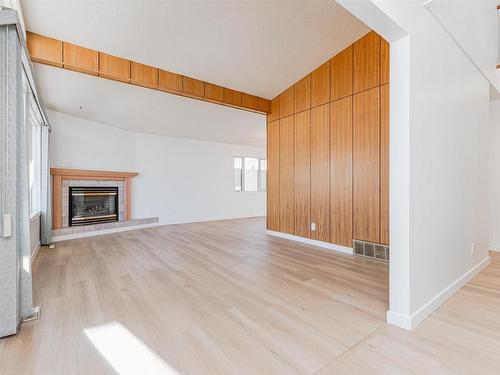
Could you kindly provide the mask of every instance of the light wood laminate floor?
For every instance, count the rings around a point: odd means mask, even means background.
[[[166,226],[57,243],[57,249],[42,248],[33,266],[35,304],[42,304],[42,319],[23,325],[20,334],[0,341],[0,374],[144,374],[148,373],[169,374],[262,374],[481,373],[498,373],[500,362],[500,258],[495,254],[492,264],[412,333],[384,324],[388,301],[388,270],[385,264],[357,258],[265,235],[264,218],[255,218]]]

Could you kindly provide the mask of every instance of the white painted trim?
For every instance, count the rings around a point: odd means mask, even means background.
[[[33,263],[41,247],[41,242],[39,241],[35,249],[32,253],[31,258],[31,263]]]
[[[491,258],[488,256],[451,284],[418,310],[410,316],[391,311],[387,311],[387,322],[408,330],[413,330],[426,318],[430,315],[449,298],[471,280],[486,267],[490,264]]]
[[[269,235],[286,239],[303,243],[310,245],[316,246],[343,253],[352,255],[354,253],[352,248],[334,244],[316,240],[306,238],[285,233],[268,230],[265,231]]]
[[[411,323],[411,319],[409,316],[405,315],[395,312],[389,310],[388,312],[387,310],[386,318],[387,322],[396,326],[403,328],[407,330],[412,330]]]
[[[500,245],[492,244],[490,244],[489,247],[489,251],[496,252],[500,252]]]
[[[155,223],[150,223],[139,225],[124,227],[114,228],[96,231],[76,233],[72,234],[53,236],[52,239],[53,242],[57,242],[67,240],[96,236],[114,233],[140,229],[165,225],[157,222]]]

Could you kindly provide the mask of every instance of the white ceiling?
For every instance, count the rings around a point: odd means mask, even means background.
[[[23,13],[28,30],[60,39],[267,98],[272,98],[367,32],[368,28],[333,0],[269,1],[256,0],[252,1],[217,0],[205,1],[173,0],[146,0],[140,1],[120,0],[22,0]],[[126,129],[147,133],[265,147],[265,116],[123,84],[46,66],[37,65],[36,69],[43,98],[49,109]]]
[[[368,28],[333,0],[312,0],[290,1],[275,0],[263,1],[214,0],[208,1],[174,0],[167,1],[153,0],[134,1],[126,0],[21,0],[27,28],[32,31],[130,59],[271,99],[332,56],[367,32]]]
[[[35,64],[36,76],[44,103],[49,109],[103,124],[137,132],[252,146],[265,147],[265,116],[258,114],[165,93],[158,91],[91,76],[40,64]]]

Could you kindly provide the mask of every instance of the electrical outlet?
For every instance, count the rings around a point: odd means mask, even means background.
[[[314,231],[316,230],[316,223],[311,223],[311,230]]]
[[[11,214],[4,214],[3,217],[3,231],[2,236],[5,237],[11,237],[12,235],[12,221]]]
[[[474,256],[475,254],[475,245],[473,242],[471,245],[471,256]]]

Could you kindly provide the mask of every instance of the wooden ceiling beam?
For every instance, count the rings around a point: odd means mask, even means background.
[[[108,54],[27,31],[27,44],[30,55],[32,61],[117,81],[208,102],[258,113],[267,114],[271,113],[271,104],[270,100],[232,89],[223,87],[186,76]]]

